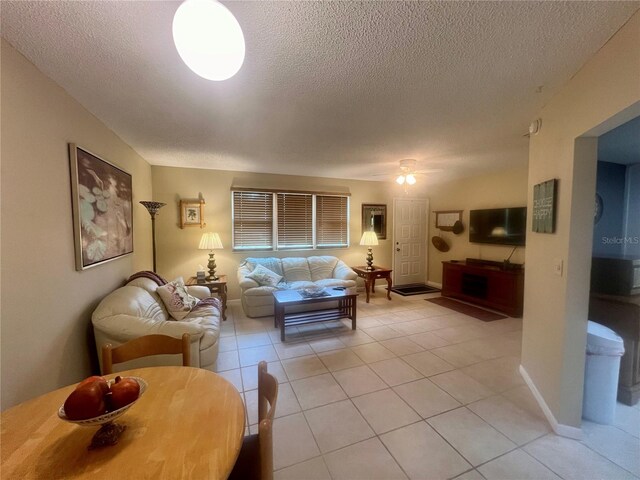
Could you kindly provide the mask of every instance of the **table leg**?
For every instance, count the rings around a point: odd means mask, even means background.
[[[355,297],[351,299],[351,307],[350,305],[352,324],[352,330],[356,330],[356,326],[357,308],[357,300]]]
[[[279,325],[280,329],[280,332],[281,342],[285,342],[285,310],[284,306],[278,305],[276,310],[277,314],[277,321]]]
[[[227,321],[227,287],[225,283],[220,289],[219,291],[219,295],[222,303],[222,315],[223,321]]]
[[[366,299],[366,303],[369,303],[370,297],[370,289],[371,283],[369,279],[367,278],[365,278],[365,283]]]
[[[392,282],[391,276],[387,276],[386,278],[388,285],[387,292],[387,296],[388,300],[391,300],[391,296]]]

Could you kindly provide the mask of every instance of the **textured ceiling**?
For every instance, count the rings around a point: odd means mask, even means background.
[[[441,169],[429,175],[430,182],[527,163],[528,140],[522,136],[539,108],[609,39],[640,6],[639,2],[225,2],[245,31],[246,60],[238,75],[224,82],[211,82],[194,75],[181,61],[173,45],[170,22],[180,2],[94,1],[11,2],[1,1],[2,36],[120,136],[152,164],[374,180],[389,179],[401,158],[416,158],[420,169]]]

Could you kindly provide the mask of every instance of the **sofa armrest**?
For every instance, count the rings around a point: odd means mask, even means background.
[[[190,333],[190,343],[199,342],[203,335],[205,330],[203,326],[195,323],[175,321],[160,321],[146,318],[123,314],[119,314],[100,319],[99,321],[94,322],[94,329],[103,333],[106,338],[119,343],[124,343],[128,341],[145,335],[158,334],[171,336],[175,338],[181,338],[184,333]],[[97,348],[101,348],[100,344]]]
[[[243,291],[252,288],[258,287],[260,285],[256,281],[252,279],[247,277],[246,275],[250,274],[252,270],[248,268],[246,264],[244,264],[239,267],[237,272],[238,282],[240,287]]]
[[[187,286],[187,292],[191,295],[201,300],[210,297],[211,293],[208,287],[200,285],[195,285],[193,286]]]
[[[341,260],[339,260],[335,267],[333,274],[333,278],[344,280],[356,280],[358,276],[354,271]]]

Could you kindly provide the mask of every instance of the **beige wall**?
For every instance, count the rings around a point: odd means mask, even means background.
[[[439,252],[429,240],[429,281],[438,284],[442,282],[442,262],[454,259],[476,258],[500,261],[505,260],[511,253],[514,247],[508,246],[469,243],[469,211],[475,209],[496,208],[525,206],[527,202],[527,166],[516,169],[455,181],[431,187],[429,191],[430,201],[430,236],[437,235],[444,239],[450,247],[449,252]],[[463,210],[463,223],[465,231],[457,236],[452,232],[441,231],[435,228],[436,212],[449,210]],[[511,258],[511,263],[524,263],[524,247],[518,247]]]
[[[151,169],[149,164],[49,78],[45,76],[2,39],[1,56],[1,263],[2,302],[1,307],[1,400],[3,409],[40,394],[80,380],[90,374],[94,353],[91,349],[90,314],[101,298],[119,285],[131,272],[151,267],[150,220],[147,212],[137,201],[151,197]],[[75,271],[68,147],[69,142],[77,143],[132,174],[134,202],[134,254],[82,272]]]
[[[391,265],[392,257],[391,242],[393,219],[393,198],[403,195],[402,191],[388,183],[346,180],[280,175],[272,175],[225,171],[164,167],[152,167],[154,200],[168,203],[160,211],[156,221],[158,273],[171,279],[179,276],[188,277],[194,275],[199,263],[206,267],[209,252],[197,250],[202,233],[208,231],[219,232],[225,249],[215,252],[218,273],[226,273],[229,277],[229,299],[237,299],[240,295],[236,274],[239,261],[248,256],[287,256],[336,255],[350,265],[361,265],[365,263],[366,247],[358,246],[361,235],[361,203],[387,203],[387,240],[380,240],[380,245],[373,248],[375,264]],[[231,185],[244,187],[350,192],[350,248],[291,252],[232,252],[231,237],[231,198],[230,189]],[[204,199],[206,228],[202,229],[196,227],[179,228],[179,199],[197,198],[200,193]]]
[[[534,184],[554,178],[559,179],[557,211],[557,229],[555,234],[529,233],[527,238],[522,366],[559,424],[571,427],[580,427],[586,333],[596,165],[594,140],[576,140],[579,136],[599,134],[592,130],[640,100],[640,13],[636,13],[630,20],[571,80],[540,113],[542,128],[538,135],[531,137],[528,182],[529,212]],[[563,277],[555,276],[553,265],[556,259],[564,262]],[[620,117],[619,123],[629,119]]]

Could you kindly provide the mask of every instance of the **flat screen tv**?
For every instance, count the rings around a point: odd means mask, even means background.
[[[469,241],[475,243],[479,243],[520,246],[524,246],[526,242],[526,207],[517,207],[513,208],[507,208],[472,210],[470,211],[469,234]]]

